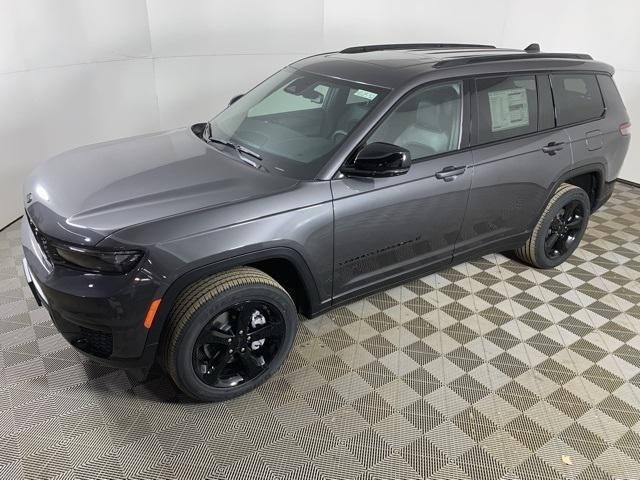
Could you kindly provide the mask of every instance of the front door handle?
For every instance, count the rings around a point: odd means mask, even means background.
[[[448,166],[443,169],[435,174],[436,178],[443,180],[447,182],[454,180],[457,176],[462,174],[466,171],[466,166]]]
[[[557,151],[563,150],[564,146],[564,142],[550,142],[550,143],[543,147],[542,146],[542,151],[547,154],[551,155],[555,155]]]

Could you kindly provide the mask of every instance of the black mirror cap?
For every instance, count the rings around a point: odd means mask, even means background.
[[[244,94],[238,94],[234,96],[230,99],[228,106],[230,106],[236,102],[238,100],[244,96]]]
[[[409,151],[402,147],[393,144],[381,142],[375,142],[365,146],[358,152],[353,161],[348,163],[342,167],[341,172],[347,176],[362,177],[388,177],[406,174],[410,168],[411,162],[411,157]]]

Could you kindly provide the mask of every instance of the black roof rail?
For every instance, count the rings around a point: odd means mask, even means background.
[[[350,53],[360,53],[387,50],[424,50],[433,49],[466,48],[495,49],[496,47],[492,45],[474,44],[450,43],[409,43],[405,44],[390,44],[368,45],[350,47],[342,50],[338,53],[352,54]]]
[[[589,54],[569,53],[544,53],[534,52],[494,55],[472,56],[442,60],[433,64],[434,68],[445,67],[451,67],[478,63],[517,60],[536,58],[543,59],[565,59],[588,60],[594,59]]]

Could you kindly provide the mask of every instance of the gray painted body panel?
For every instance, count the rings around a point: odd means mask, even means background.
[[[56,221],[46,224],[50,217],[43,215],[38,224],[43,232],[61,239],[83,244],[94,244],[115,231],[166,217],[243,202],[264,196],[271,196],[293,189],[298,181],[255,169],[225,154],[215,146],[208,145],[186,128],[119,140],[78,148],[53,158],[36,169],[25,182],[25,191],[34,193],[36,201],[57,215]]]
[[[553,141],[568,143],[569,139],[564,130],[556,130],[519,139],[514,139],[496,144],[477,147],[473,149],[473,160],[474,172],[466,215],[456,247],[456,253],[464,253],[483,246],[488,247],[526,232],[532,221],[546,202],[550,186],[564,173],[571,169],[571,152],[568,146],[553,156],[545,154],[541,151],[542,147]]]
[[[451,263],[455,244],[465,212],[473,171],[471,152],[463,151],[415,163],[406,175],[387,178],[341,178],[332,181],[335,215],[335,252],[334,295],[337,300],[359,289],[366,289],[386,279],[392,279],[404,273],[426,267]],[[467,170],[452,181],[446,182],[435,178],[435,173],[449,166],[466,166]]]
[[[256,251],[265,250],[276,246],[289,248],[297,252],[304,258],[316,281],[321,300],[331,299],[333,250],[333,212],[329,182],[300,182],[285,192],[273,192],[273,195],[250,199],[220,208],[210,208],[134,226],[116,233],[100,244],[105,247],[121,245],[139,245],[149,249],[154,271],[171,279],[177,278],[192,269],[211,264],[229,257],[236,257]]]

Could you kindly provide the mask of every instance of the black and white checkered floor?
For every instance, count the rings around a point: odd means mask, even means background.
[[[617,183],[612,200],[593,217],[581,248],[567,263],[552,271],[537,271],[500,255],[491,255],[409,283],[301,323],[295,348],[280,373],[257,391],[223,404],[194,404],[179,396],[166,377],[158,372],[143,384],[135,381],[124,372],[92,364],[67,345],[56,332],[46,312],[36,306],[22,275],[18,225],[0,232],[0,478],[281,479],[541,479],[640,479],[640,189]]]

